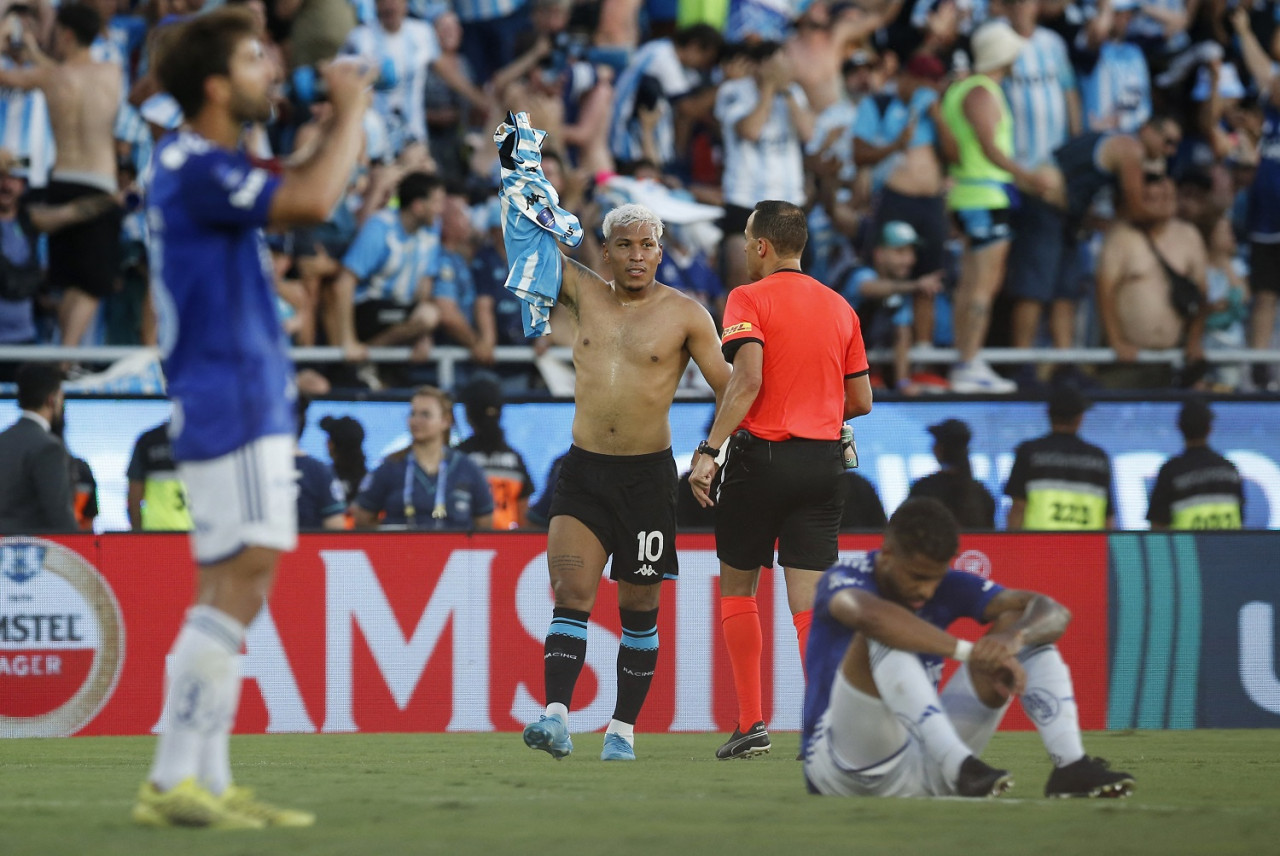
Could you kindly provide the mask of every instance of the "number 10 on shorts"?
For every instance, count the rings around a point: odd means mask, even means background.
[[[664,546],[664,540],[663,533],[659,531],[646,532],[642,531],[637,533],[638,549],[637,560],[641,562],[656,562],[662,557]]]

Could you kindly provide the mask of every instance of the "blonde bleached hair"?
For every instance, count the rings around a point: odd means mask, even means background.
[[[629,203],[617,207],[610,211],[604,219],[602,227],[606,242],[610,239],[615,228],[630,226],[634,224],[649,224],[653,226],[655,239],[660,240],[664,233],[664,224],[660,217],[647,207],[634,203]]]

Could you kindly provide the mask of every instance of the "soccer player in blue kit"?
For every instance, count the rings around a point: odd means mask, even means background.
[[[313,814],[275,807],[232,783],[228,744],[241,689],[237,658],[247,628],[268,596],[280,553],[296,546],[294,463],[294,378],[276,313],[272,273],[262,227],[323,222],[339,199],[356,164],[372,74],[350,63],[334,63],[323,71],[335,116],[317,148],[279,176],[257,166],[239,147],[245,126],[271,118],[271,69],[249,12],[225,8],[191,19],[157,63],[160,82],[182,107],[186,126],[160,141],[153,157],[147,209],[152,293],[160,319],[159,342],[173,410],[171,437],[179,474],[187,488],[194,527],[192,547],[199,569],[197,596],[169,655],[165,724],[148,779],[140,788],[132,818],[143,825],[236,828],[311,825]]]
[[[1035,725],[1055,766],[1044,789],[1047,797],[1122,797],[1133,791],[1134,778],[1084,754],[1070,672],[1054,644],[1070,622],[1070,612],[1046,595],[1004,588],[988,579],[948,567],[958,548],[958,524],[938,500],[919,498],[904,501],[889,521],[882,548],[851,564],[838,564],[826,572],[817,586],[807,660],[808,681],[803,714],[804,773],[809,790],[822,795],[994,797],[1012,785],[1011,775],[978,759],[1016,694]],[[945,629],[964,616],[992,627],[974,643],[952,637]],[[939,693],[937,686],[946,656],[963,663]]]

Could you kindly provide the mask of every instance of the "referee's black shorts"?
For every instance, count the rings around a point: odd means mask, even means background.
[[[742,431],[733,437],[723,469],[717,500],[715,529],[718,559],[733,568],[747,570],[773,566],[775,542],[778,546],[778,562],[782,567],[824,571],[836,563],[838,556],[838,536],[843,504],[840,481],[844,468],[839,440],[792,439],[784,441],[766,441]]]

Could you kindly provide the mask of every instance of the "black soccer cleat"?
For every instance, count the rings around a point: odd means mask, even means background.
[[[746,758],[768,753],[771,748],[771,743],[764,721],[758,721],[749,728],[747,732],[743,733],[736,728],[730,738],[716,750],[716,759],[721,760],[728,760],[738,758]]]
[[[1135,788],[1135,780],[1129,773],[1111,770],[1108,762],[1104,759],[1091,757],[1087,755],[1072,763],[1053,770],[1045,786],[1045,797],[1120,798],[1129,796]]]
[[[962,762],[956,784],[956,791],[958,796],[983,798],[998,796],[1013,786],[1014,782],[1009,771],[994,768],[971,754]]]

